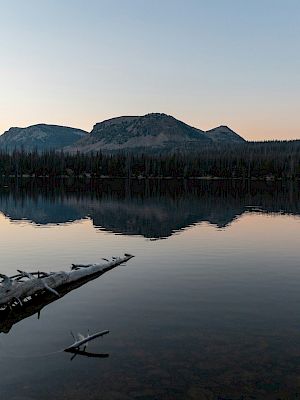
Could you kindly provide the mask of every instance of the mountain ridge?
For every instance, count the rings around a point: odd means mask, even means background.
[[[36,150],[40,151],[53,149],[54,150],[59,150],[66,146],[71,145],[88,133],[80,129],[69,127],[52,124],[39,123],[22,128],[18,127],[11,127],[0,136],[0,148],[10,151],[17,149],[21,149],[28,151]]]
[[[156,151],[161,151],[188,150],[200,146],[207,146],[226,141],[226,136],[230,142],[246,142],[243,138],[227,127],[227,132],[222,127],[222,132],[220,132],[220,127],[214,128],[214,132],[202,130],[191,126],[169,115],[162,113],[152,113],[141,116],[124,116],[108,119],[95,124],[90,134],[76,142],[74,146],[69,146],[63,150],[71,152],[112,151],[137,151],[141,150]]]
[[[80,129],[57,125],[40,123],[23,128],[12,127],[0,136],[0,149],[11,151],[15,149],[22,149],[26,151],[60,150],[70,153],[80,152],[85,153],[98,151],[115,153],[119,151],[132,152],[146,151],[152,153],[182,151],[193,151],[203,147],[232,143],[236,144],[246,142],[243,138],[227,126],[222,125],[207,131],[191,126],[170,115],[162,113],[151,113],[140,116],[120,116],[107,119],[94,125],[92,131],[88,133]]]

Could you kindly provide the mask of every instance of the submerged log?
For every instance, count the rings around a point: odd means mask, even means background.
[[[50,292],[59,297],[60,295],[58,289],[59,287],[74,283],[88,277],[104,272],[130,260],[133,256],[129,254],[125,254],[123,257],[118,258],[114,258],[110,261],[100,264],[76,265],[71,268],[71,271],[66,272],[64,271],[49,273],[39,272],[29,273],[22,271],[17,271],[20,273],[11,277],[1,274],[2,281],[0,284],[0,307],[9,306],[16,302],[20,304],[29,298],[46,291]]]

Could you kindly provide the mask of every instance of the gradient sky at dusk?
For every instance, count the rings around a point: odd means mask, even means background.
[[[152,112],[165,112],[203,130],[225,123],[249,140],[300,138],[300,0],[254,0],[250,1],[232,0],[60,0],[0,0],[0,133],[12,126],[24,126],[41,122],[61,124],[91,130],[94,123],[119,115],[137,115]]]

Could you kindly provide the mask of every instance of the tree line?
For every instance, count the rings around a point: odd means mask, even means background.
[[[176,178],[203,177],[240,178],[300,179],[300,141],[274,141],[272,142],[250,142],[243,144],[227,145],[208,147],[192,152],[177,152],[166,154],[150,154],[145,152],[133,153],[118,153],[110,154],[98,152],[84,154],[79,152],[75,154],[53,151],[37,152],[39,151],[26,152],[22,150],[16,150],[12,152],[0,151],[0,176],[5,177],[13,176],[52,177],[119,177],[126,178],[143,177],[147,178],[168,177]]]

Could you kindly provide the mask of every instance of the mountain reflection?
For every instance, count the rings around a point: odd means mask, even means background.
[[[173,181],[163,180],[143,181],[106,180],[95,182],[90,181],[82,182],[54,182],[48,183],[37,181],[24,181],[18,184],[10,184],[0,190],[0,211],[12,221],[28,221],[37,225],[63,224],[90,218],[96,228],[124,235],[138,235],[155,239],[169,237],[174,233],[194,224],[205,221],[219,228],[226,228],[232,221],[245,213],[255,212],[300,214],[300,206],[299,183],[222,181]]]

